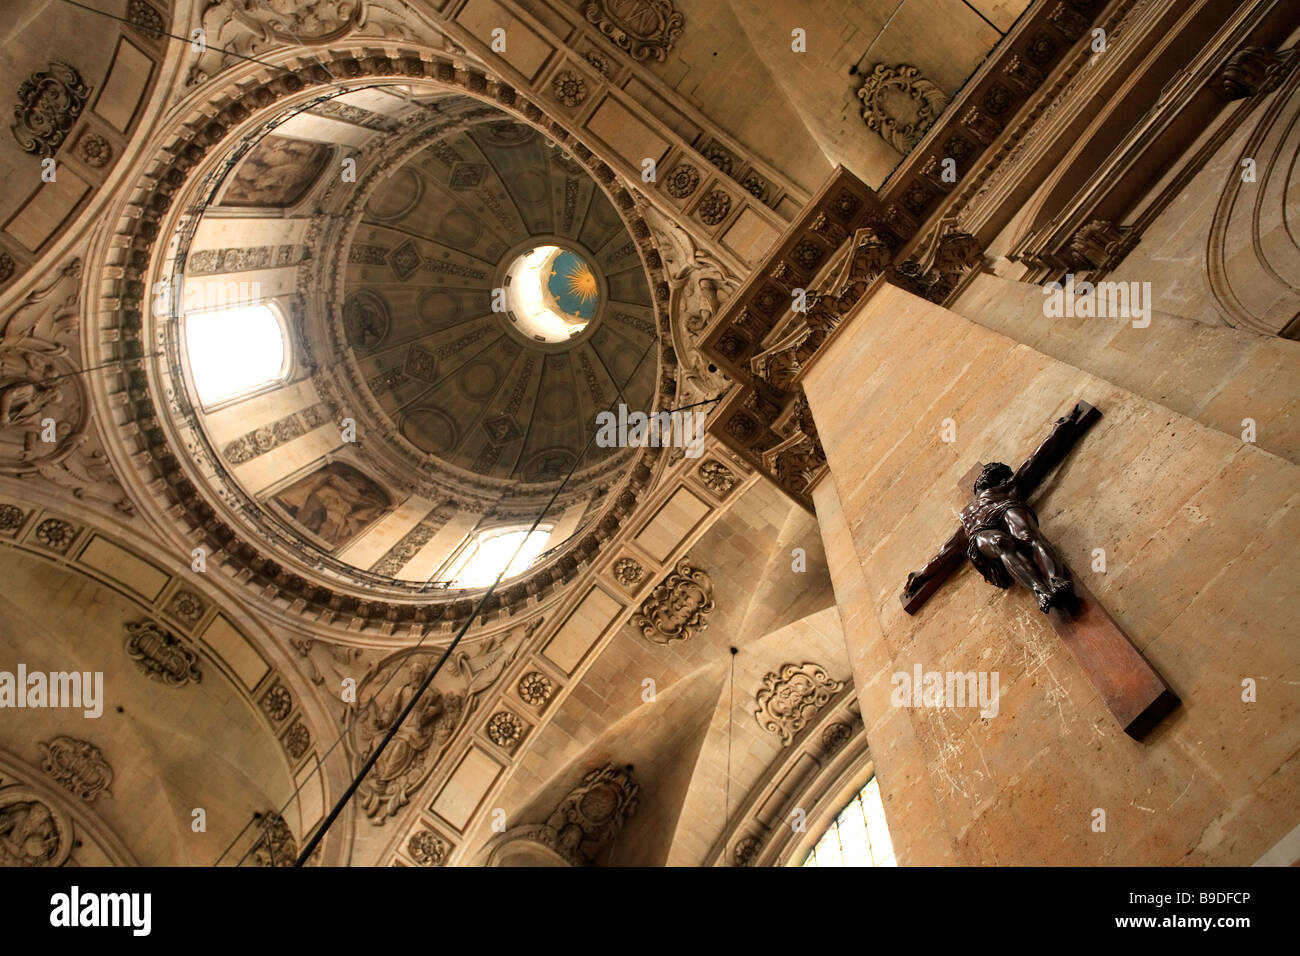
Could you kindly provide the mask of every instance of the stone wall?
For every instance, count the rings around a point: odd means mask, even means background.
[[[1129,319],[1112,317],[1048,318],[1044,313],[1044,287],[981,273],[972,281],[952,305],[960,315],[1101,377],[1192,419],[1238,437],[1247,418],[1254,421],[1258,446],[1296,463],[1300,457],[1300,342],[1221,325],[1212,325],[1164,311],[1160,291],[1166,282],[1152,283],[1154,304],[1146,327],[1135,328]],[[1139,281],[1132,274],[1124,281]]]
[[[903,864],[1251,864],[1295,826],[1297,813],[1297,657],[1290,619],[1297,578],[1290,562],[1299,528],[1296,465],[885,284],[865,300],[807,375],[805,385],[831,469],[814,493],[864,719],[899,860]],[[965,566],[912,618],[904,613],[897,597],[908,572],[922,564],[952,532],[964,496],[956,482],[976,461],[1004,460],[1016,466],[1079,398],[1098,406],[1103,416],[1033,499],[1042,527],[1122,629],[1184,701],[1142,744],[1124,735],[1069,652],[1024,591],[998,591]],[[997,716],[983,718],[977,709],[892,707],[891,676],[917,664],[927,671],[997,671],[1000,685]],[[861,386],[849,392],[839,387],[846,369],[858,370]],[[1098,548],[1106,550],[1106,572],[1091,571]],[[956,442],[941,440],[945,418],[956,427]],[[1245,679],[1255,683],[1257,701],[1243,702]],[[1094,827],[1105,810],[1105,832]]]

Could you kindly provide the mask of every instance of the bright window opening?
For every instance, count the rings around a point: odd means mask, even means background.
[[[259,304],[219,310],[187,313],[184,319],[187,351],[194,387],[202,404],[208,406],[254,390],[281,377],[285,368],[286,345],[281,324],[268,306]]]
[[[598,279],[588,263],[575,253],[553,245],[541,245],[518,256],[507,271],[507,309],[525,334],[540,341],[555,343],[563,342],[582,332],[593,317],[601,299]]]
[[[452,564],[444,576],[453,588],[473,589],[490,586],[501,575],[504,580],[528,569],[546,547],[551,535],[551,528],[540,529],[530,532],[526,530],[487,532],[476,536]]]
[[[883,806],[877,781],[874,776],[842,811],[810,852],[803,865],[809,867],[885,867],[897,865],[885,820]]]

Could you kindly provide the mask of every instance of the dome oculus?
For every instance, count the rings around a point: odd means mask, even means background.
[[[535,340],[554,344],[568,341],[580,334],[595,317],[602,300],[600,279],[583,255],[556,245],[542,244],[527,250],[515,258],[508,269],[505,285],[507,312],[521,333]]]

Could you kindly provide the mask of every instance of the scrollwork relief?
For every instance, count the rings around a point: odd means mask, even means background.
[[[653,643],[666,644],[689,639],[692,635],[707,628],[709,616],[714,607],[712,580],[708,573],[684,561],[649,594],[629,622]]]
[[[823,667],[814,663],[806,662],[802,664],[786,664],[778,672],[765,674],[763,687],[756,693],[754,714],[760,727],[780,737],[782,746],[789,746],[796,736],[835,695],[845,687],[844,682],[832,679]]]

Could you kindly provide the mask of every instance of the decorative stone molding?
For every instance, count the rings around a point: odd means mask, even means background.
[[[538,617],[527,625],[475,645],[471,651],[458,652],[421,697],[357,790],[359,805],[374,826],[383,826],[389,817],[394,816],[424,784],[446,746],[465,723],[481,694],[491,688],[544,621]],[[365,760],[396,722],[437,661],[438,655],[431,651],[402,651],[376,664],[358,684],[354,718],[348,725],[348,745],[357,765]]]
[[[0,867],[58,867],[67,862],[74,845],[74,835],[72,823],[61,810],[31,788],[21,784],[11,784],[0,788]]]
[[[612,568],[612,574],[614,578],[620,585],[629,590],[634,590],[645,578],[645,569],[634,559],[630,557],[622,557],[615,562]]]
[[[1107,221],[1095,219],[1082,226],[1070,241],[1069,245],[1076,268],[1083,270],[1112,270],[1138,243],[1138,238],[1128,229]]]
[[[563,862],[573,866],[590,866],[613,841],[625,823],[635,812],[638,802],[639,785],[634,781],[632,765],[620,768],[611,763],[589,772],[560,802],[544,823],[515,827],[494,840],[488,855],[488,865],[507,854],[516,859],[527,859],[531,865],[542,859],[548,866]]]
[[[708,488],[721,498],[725,498],[737,483],[737,477],[732,471],[720,462],[713,460],[707,460],[698,467],[697,473]]]
[[[415,556],[445,525],[455,513],[455,509],[448,503],[433,511],[395,544],[372,566],[371,570],[378,574],[392,577],[396,577]]]
[[[917,68],[904,64],[891,67],[882,63],[875,65],[857,92],[857,96],[863,103],[862,117],[870,128],[901,153],[907,154],[919,143],[923,135],[947,105],[949,99],[938,87],[924,77]]]
[[[488,722],[486,730],[488,737],[496,744],[506,750],[513,750],[518,744],[522,738],[525,728],[523,721],[511,712],[503,710],[492,715]]]
[[[532,671],[521,677],[517,687],[520,698],[526,703],[539,709],[547,703],[553,694],[554,686],[551,680],[543,674],[537,671]]]
[[[584,9],[586,19],[614,44],[629,54],[634,60],[643,61],[649,58],[663,63],[675,40],[682,34],[684,19],[669,0],[589,0]]]
[[[79,352],[79,328],[82,261],[76,256],[57,268],[0,323],[0,439],[0,475],[43,479],[84,501],[107,503],[123,514],[133,514],[132,504],[125,496],[89,424],[90,401],[75,357]],[[52,435],[46,432],[50,419],[54,422]]]
[[[825,669],[818,664],[808,662],[799,665],[791,664],[783,666],[778,674],[769,672],[764,678],[764,686],[757,693],[754,714],[761,728],[779,736],[783,747],[789,746],[795,737],[830,699],[845,686],[843,682],[831,679]]]
[[[40,743],[39,747],[42,758],[42,769],[61,786],[82,800],[92,801],[101,795],[111,797],[108,788],[113,779],[113,772],[99,748],[89,742],[68,736],[57,736],[46,742]]]
[[[419,865],[436,867],[445,865],[450,852],[449,844],[431,829],[423,828],[412,834],[407,842],[407,850],[412,859]]]
[[[874,116],[883,134],[888,124],[907,156],[878,193],[844,170],[835,171],[708,326],[699,347],[736,385],[710,420],[709,431],[751,466],[782,483],[771,467],[783,461],[786,489],[799,486],[809,470],[810,445],[797,437],[791,424],[800,373],[871,283],[888,279],[937,302],[953,294],[980,255],[979,243],[957,225],[958,217],[992,173],[1012,160],[993,144],[1005,140],[1006,124],[1016,122],[1018,136],[1041,118],[1030,108],[1052,94],[1041,87],[1072,45],[1067,32],[1077,26],[1040,4],[1018,20],[984,66],[940,113],[940,100],[919,86],[909,91],[914,76],[897,77],[887,66],[864,83],[864,117]],[[793,288],[833,290],[836,270],[844,268],[847,242],[855,243],[856,277],[847,292],[823,304],[810,295],[808,316],[793,314]],[[1095,15],[1104,10],[1100,0],[1072,0],[1079,14]],[[943,158],[956,159],[956,181],[948,184],[938,172]],[[1110,28],[1133,1],[1125,0],[1102,21]],[[810,487],[790,494],[811,511]],[[1077,71],[1087,59],[1087,51],[1075,51],[1070,68]],[[789,440],[787,445],[764,463],[764,453]],[[750,360],[765,353],[757,370]],[[921,140],[934,144],[932,149],[919,149]]]
[[[127,655],[144,675],[165,685],[177,687],[192,683],[201,683],[202,673],[198,666],[198,655],[175,637],[171,632],[151,621],[146,620],[135,623],[128,622],[125,626],[128,636],[125,647]]]
[[[1227,101],[1252,97],[1276,89],[1294,64],[1294,57],[1282,52],[1276,52],[1258,47],[1250,46],[1234,52],[1215,79],[1213,87],[1217,93]]]
[[[268,811],[258,817],[258,837],[250,852],[249,857],[253,865],[261,867],[289,867],[294,865],[298,854],[298,847],[292,833],[283,818],[276,811]]]
[[[631,768],[619,768],[611,763],[586,774],[579,785],[564,798],[546,821],[546,825],[556,832],[556,849],[582,863],[591,863],[612,840],[637,809],[639,786],[633,779]]]
[[[52,61],[45,70],[35,72],[19,86],[18,103],[14,108],[15,121],[10,125],[13,134],[23,151],[45,158],[52,157],[62,144],[85,105],[91,91],[73,67],[65,63]]]
[[[656,644],[667,644],[688,639],[694,634],[707,628],[708,617],[714,606],[712,580],[706,572],[683,561],[646,598],[630,621],[647,639]]]

